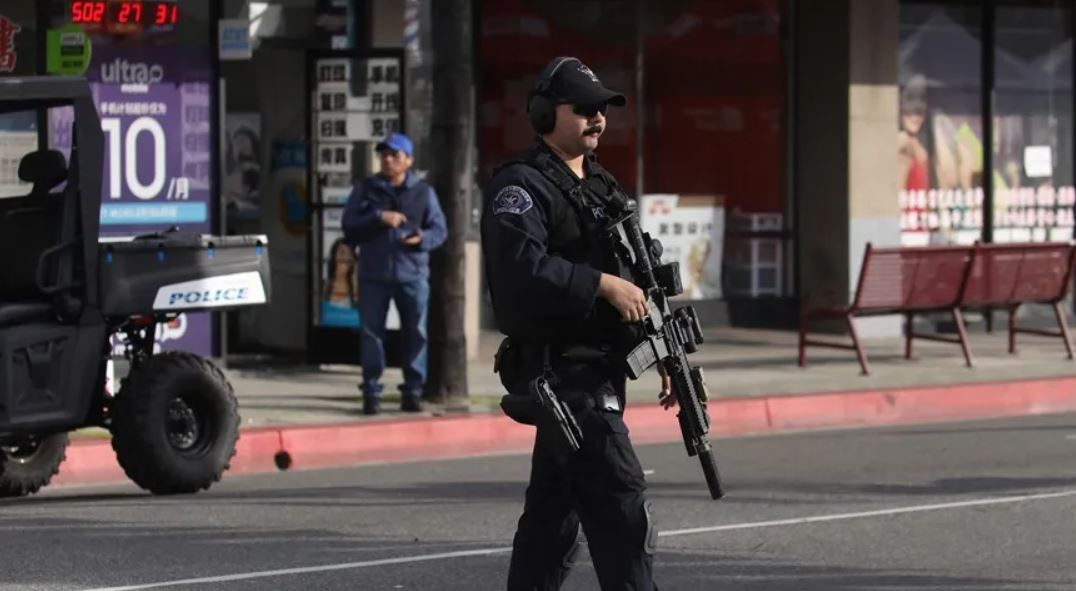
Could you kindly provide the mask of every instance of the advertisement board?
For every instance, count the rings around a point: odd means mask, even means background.
[[[175,46],[137,47],[95,44],[87,73],[104,134],[100,221],[101,238],[131,236],[168,230],[174,226],[184,231],[211,233],[215,209],[211,188],[210,52],[206,49]],[[212,318],[209,313],[183,314],[168,325],[158,327],[157,343],[162,350],[184,350],[205,355],[212,355]],[[73,115],[69,109],[50,110],[51,145],[65,152],[70,150]]]

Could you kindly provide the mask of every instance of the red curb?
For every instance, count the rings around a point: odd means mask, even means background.
[[[944,387],[885,390],[840,394],[775,398],[768,400],[772,421],[771,430],[778,431],[839,426],[869,426],[904,424],[915,422],[973,419],[1076,411],[1076,378],[1053,379],[981,384],[963,384]]]
[[[795,430],[893,425],[952,420],[967,420],[1076,411],[1076,377],[899,389],[721,399],[709,403],[713,436],[717,438]],[[360,423],[243,429],[228,474],[252,474],[278,471],[278,455],[290,469],[330,468],[382,462],[429,460],[492,453],[528,452],[533,444],[533,429],[495,413],[455,417],[432,417]],[[86,484],[124,481],[108,440],[73,442],[54,484]],[[630,406],[625,418],[637,443],[671,442],[681,439],[675,413],[656,405]]]
[[[94,439],[74,441],[68,448],[66,452],[66,460],[61,464],[59,472],[51,481],[51,485],[80,484],[86,484],[121,481],[126,477],[117,462],[109,440]]]
[[[240,437],[236,447],[236,453],[230,463],[229,473],[244,474],[271,472],[277,470],[276,459],[277,453],[283,450],[279,429],[245,429],[240,431]]]
[[[295,468],[312,468],[350,465],[354,464],[456,457],[481,453],[523,451],[530,449],[533,442],[532,428],[512,422],[499,413],[484,415],[328,426],[315,426],[281,430],[281,435],[284,449],[290,454]]]

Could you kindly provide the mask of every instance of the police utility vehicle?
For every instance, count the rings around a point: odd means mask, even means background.
[[[108,428],[119,464],[136,484],[156,494],[190,493],[205,489],[220,479],[235,451],[239,424],[236,398],[223,373],[210,361],[186,352],[155,352],[154,339],[159,324],[175,321],[180,313],[263,304],[269,300],[269,257],[264,236],[210,237],[171,230],[127,239],[99,239],[102,177],[103,131],[88,83],[82,79],[58,77],[0,78],[0,113],[37,112],[40,123],[50,109],[71,108],[74,114],[70,155],[46,148],[22,155],[17,174],[27,186],[27,194],[0,198],[0,399],[0,497],[31,494],[50,481],[64,460],[70,431],[91,426]],[[115,348],[126,360],[127,372],[116,388],[106,388],[106,376]]]

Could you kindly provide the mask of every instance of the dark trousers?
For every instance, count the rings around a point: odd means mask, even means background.
[[[652,557],[657,534],[645,494],[645,481],[642,469],[630,442],[627,428],[620,413],[586,408],[577,415],[584,437],[582,448],[567,462],[559,462],[545,442],[554,433],[538,428],[524,509],[514,540],[507,587],[509,591],[553,591],[559,589],[567,576],[578,550],[578,533],[582,525],[602,591],[649,591],[658,589],[652,580]],[[623,393],[623,377],[610,379],[604,370],[585,368],[562,376],[557,392],[564,398],[586,393],[591,396],[616,391]]]

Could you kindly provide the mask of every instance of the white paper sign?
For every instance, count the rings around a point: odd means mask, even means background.
[[[221,19],[219,23],[219,60],[247,60],[252,58],[253,50],[250,34],[250,22],[245,19]]]
[[[679,262],[684,299],[716,299],[722,297],[721,278],[725,223],[724,201],[722,197],[707,195],[691,195],[653,194],[643,196],[640,202],[640,221],[642,230],[661,242],[664,249],[662,263]]]
[[[37,133],[32,131],[0,131],[0,198],[24,196],[30,193],[33,184],[22,182],[18,176],[18,169],[23,157],[29,153],[37,150]]]
[[[1053,176],[1052,148],[1049,146],[1027,146],[1024,152],[1024,165],[1026,173],[1029,178],[1047,178]]]

